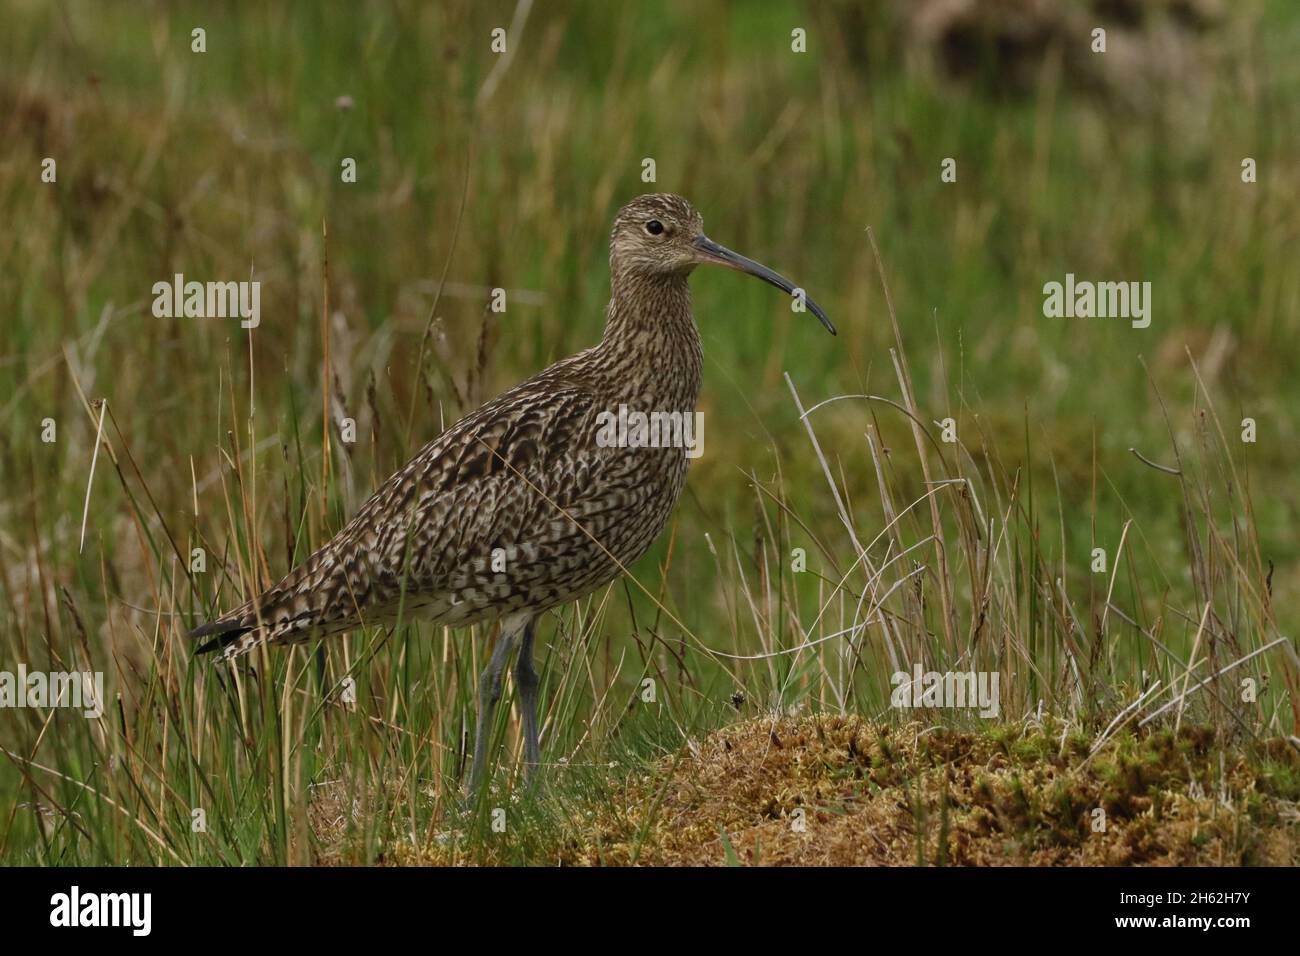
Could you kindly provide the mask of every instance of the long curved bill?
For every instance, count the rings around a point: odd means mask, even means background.
[[[703,259],[756,277],[784,291],[789,295],[794,296],[797,287],[787,279],[764,265],[737,253],[713,241],[705,236],[701,236],[693,241],[694,248],[701,253]],[[826,313],[804,292],[804,303],[832,335],[836,335],[837,331]]]

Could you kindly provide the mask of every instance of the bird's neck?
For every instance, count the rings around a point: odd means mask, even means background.
[[[693,410],[699,391],[702,365],[701,347],[691,308],[687,276],[614,271],[604,336],[597,350],[612,389],[636,402],[659,406],[664,410]]]

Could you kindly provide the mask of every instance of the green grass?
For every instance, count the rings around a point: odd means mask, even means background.
[[[889,58],[864,66],[839,6],[549,3],[534,8],[493,96],[482,103],[492,28],[509,24],[514,4],[304,5],[278,9],[169,5],[115,13],[96,5],[11,3],[0,45],[0,306],[0,667],[104,670],[111,706],[94,722],[64,710],[0,711],[0,860],[32,863],[377,863],[460,832],[466,859],[491,859],[493,797],[464,812],[457,791],[490,633],[405,626],[265,656],[246,669],[193,661],[183,630],[282,574],[331,535],[380,482],[442,426],[535,370],[599,338],[608,289],[606,231],[619,204],[650,188],[687,194],[716,238],[793,276],[830,311],[842,334],[833,340],[765,285],[703,269],[691,281],[706,357],[706,444],[670,530],[625,581],[545,620],[542,639],[548,803],[511,803],[512,861],[545,862],[593,794],[740,715],[796,710],[888,716],[893,663],[1000,671],[1007,720],[1045,711],[1094,736],[1155,680],[1190,686],[1300,625],[1298,504],[1300,275],[1293,262],[1300,198],[1292,168],[1300,145],[1300,19],[1285,3],[1249,7],[1215,38],[1228,62],[1184,121],[1180,89],[1144,113],[1049,76],[1028,96],[1002,98]],[[1220,746],[1297,733],[1295,657],[1278,645],[1190,697],[1177,719],[1213,727]],[[262,281],[262,325],[249,336],[232,321],[155,319],[149,309],[156,280],[246,278]],[[1042,317],[1042,285],[1065,276],[1152,281],[1153,326]],[[101,399],[108,402],[81,547],[81,524]],[[513,761],[516,726],[502,707],[496,729]],[[791,27],[809,29],[810,53],[790,53]],[[510,290],[505,314],[487,311],[489,288]],[[952,416],[961,442],[943,444],[936,421]],[[1242,157],[1257,159],[1259,182],[1240,182]],[[186,573],[192,548],[206,549],[206,572]],[[958,182],[940,182],[940,160],[957,158]],[[357,159],[358,182],[340,182],[341,158]],[[57,158],[57,184],[39,182],[45,156]],[[1090,572],[1092,548],[1107,549],[1107,574]],[[207,53],[189,51],[193,27],[206,27]],[[1244,416],[1258,421],[1257,443],[1239,441]],[[357,444],[340,442],[343,417],[357,420]],[[658,183],[641,183],[642,158],[656,159]],[[1241,700],[1243,677],[1258,682],[1257,701]],[[807,571],[792,571],[792,549],[807,551]],[[1181,476],[1144,466],[1131,447]]]

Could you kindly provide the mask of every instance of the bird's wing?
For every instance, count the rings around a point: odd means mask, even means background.
[[[292,641],[348,629],[368,620],[368,611],[380,617],[400,600],[414,603],[422,595],[439,595],[452,590],[498,547],[509,548],[542,512],[560,507],[588,484],[601,459],[583,433],[594,434],[595,398],[582,386],[541,374],[486,404],[427,444],[368,499],[339,533],[275,585],[237,609],[190,632],[193,637],[212,637],[199,651],[225,648],[227,654],[241,653],[261,641]]]

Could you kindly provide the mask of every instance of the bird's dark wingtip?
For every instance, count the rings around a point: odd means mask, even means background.
[[[200,655],[223,649],[238,640],[241,636],[249,631],[250,627],[242,626],[236,621],[219,619],[200,625],[188,632],[188,638],[195,639],[211,636],[210,640],[204,642],[196,648],[195,653]]]

